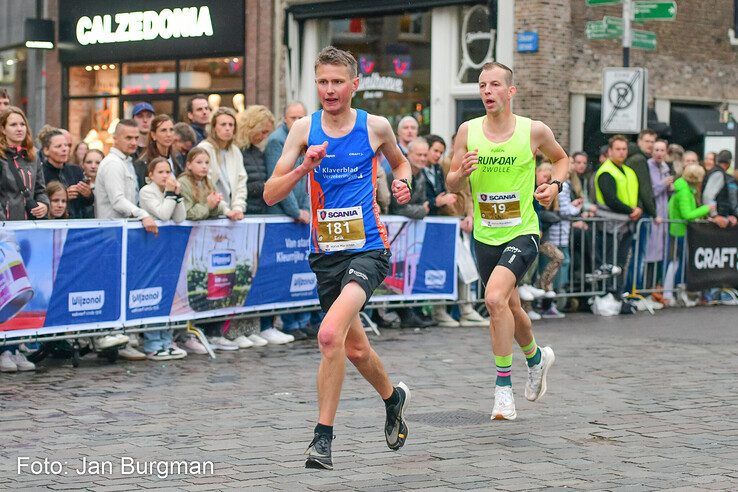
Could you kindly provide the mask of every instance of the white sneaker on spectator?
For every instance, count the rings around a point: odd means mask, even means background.
[[[138,333],[130,333],[132,334],[128,335],[129,341],[128,345],[131,347],[137,347],[140,345],[139,338],[140,334]]]
[[[154,361],[167,361],[173,358],[171,354],[169,349],[162,348],[158,351],[146,354],[146,359]]]
[[[115,346],[128,344],[129,340],[129,337],[125,335],[121,334],[117,334],[113,335],[109,335],[101,337],[97,337],[93,339],[93,345],[96,350],[104,350]]]
[[[278,345],[289,343],[294,341],[294,337],[290,335],[285,334],[273,327],[266,330],[260,332],[259,336],[266,340],[269,344],[273,344]]]
[[[459,322],[461,326],[468,327],[489,327],[490,320],[480,315],[470,304],[465,303],[460,305],[461,316]]]
[[[535,298],[541,298],[545,296],[546,291],[542,289],[537,288],[531,285],[526,286],[528,289],[532,294]]]
[[[240,349],[253,347],[254,343],[251,339],[244,335],[240,335],[232,341],[237,344]]]
[[[35,364],[27,360],[25,355],[19,351],[12,355],[13,362],[16,364],[18,371],[34,371],[36,368]]]
[[[446,310],[446,305],[437,305],[433,307],[433,321],[440,327],[459,327],[460,323],[450,316]]]
[[[248,339],[252,341],[254,347],[261,347],[265,346],[269,343],[268,341],[257,334],[253,334],[248,336]]]
[[[542,316],[534,310],[531,309],[531,310],[527,312],[527,314],[530,320],[533,321],[541,320],[542,318]]]
[[[131,361],[146,360],[147,356],[143,353],[130,346],[130,344],[125,347],[118,350],[118,356],[124,359]]]
[[[182,359],[186,357],[187,357],[187,352],[185,351],[173,344],[168,350],[172,360]]]
[[[229,351],[233,351],[238,350],[239,347],[238,344],[221,336],[219,337],[212,337],[208,339],[211,346],[214,350]]]
[[[521,300],[529,302],[534,300],[536,298],[530,290],[528,285],[520,285],[518,288],[518,293]]]
[[[183,342],[181,342],[180,348],[185,350],[188,353],[192,353],[200,355],[205,355],[208,353],[206,348],[194,337],[189,337]]]
[[[13,359],[12,355],[10,351],[4,351],[0,356],[0,372],[17,372],[18,368],[16,364]]]
[[[544,292],[544,297],[550,299],[556,298],[557,294],[555,291],[551,290]]]

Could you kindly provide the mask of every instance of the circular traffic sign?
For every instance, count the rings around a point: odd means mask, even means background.
[[[621,110],[630,106],[634,100],[634,89],[628,82],[618,81],[610,87],[608,94],[608,98],[610,102],[616,110]]]

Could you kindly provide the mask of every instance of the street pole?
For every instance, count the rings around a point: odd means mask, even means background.
[[[622,37],[623,55],[623,67],[629,67],[630,50],[632,42],[631,22],[633,18],[633,9],[632,0],[623,0],[623,12],[622,16],[623,20],[623,33]]]

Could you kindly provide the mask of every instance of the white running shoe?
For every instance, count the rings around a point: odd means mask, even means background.
[[[267,345],[268,341],[257,334],[253,334],[248,336],[248,339],[252,341],[254,347],[262,347]]]
[[[536,298],[530,290],[528,285],[520,285],[518,288],[518,293],[521,300],[521,301],[525,301],[529,302],[534,300]]]
[[[531,309],[531,310],[527,312],[527,314],[530,320],[533,321],[541,320],[543,318],[542,317],[539,313],[534,310]]]
[[[217,337],[212,337],[208,340],[211,346],[214,350],[229,351],[234,351],[239,349],[238,344],[221,336]]]
[[[5,351],[0,354],[0,372],[17,372],[18,368],[16,364],[13,359],[13,354],[9,351]]]
[[[120,358],[131,361],[146,360],[147,358],[146,354],[139,351],[129,345],[125,347],[118,350],[118,354]]]
[[[491,420],[515,420],[516,416],[517,416],[515,406],[513,394],[511,386],[495,386],[495,398]]]
[[[119,334],[113,334],[115,335],[110,335],[99,337],[93,339],[93,345],[96,350],[104,350],[116,346],[120,345],[124,345],[129,342],[129,338],[127,335]]]
[[[240,335],[232,341],[237,344],[239,348],[240,349],[253,347],[254,343],[251,339],[244,335]]]
[[[192,353],[200,355],[208,354],[208,352],[204,345],[203,345],[193,336],[189,336],[185,341],[180,343],[180,348],[184,349],[188,353]]]
[[[285,334],[273,327],[266,330],[260,332],[259,336],[266,340],[269,344],[273,344],[278,345],[289,343],[294,341],[294,337],[291,335]]]
[[[545,296],[546,291],[542,289],[540,289],[530,285],[526,286],[530,293],[536,298],[541,298]]]
[[[182,359],[187,357],[187,352],[174,344],[168,349],[168,350],[172,360]]]
[[[446,305],[437,305],[433,307],[433,321],[437,326],[442,327],[459,327],[460,323],[453,318],[446,310]]]
[[[540,363],[528,368],[528,376],[525,389],[525,397],[530,401],[537,401],[546,393],[547,387],[546,379],[548,370],[553,364],[555,360],[555,356],[553,350],[547,346],[545,347],[540,347],[541,353],[541,359]]]
[[[18,371],[34,371],[36,368],[35,364],[27,360],[25,355],[19,351],[12,355],[13,362],[16,364]]]

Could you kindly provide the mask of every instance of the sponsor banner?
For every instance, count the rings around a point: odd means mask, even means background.
[[[309,228],[285,217],[249,217],[237,223],[225,220],[160,224],[158,236],[146,233],[138,221],[55,221],[6,223],[0,237],[0,339],[99,328],[107,328],[207,318],[243,313],[317,305],[316,279],[309,265]],[[370,301],[391,301],[456,298],[456,240],[458,221],[452,218],[429,218],[423,221],[413,221],[400,217],[388,216],[382,218],[387,227],[392,254],[389,274]]]
[[[89,221],[47,221],[35,223],[30,222],[6,222],[0,234],[0,331],[6,336],[42,335],[62,331],[64,327],[89,328],[103,328],[121,325],[121,275],[122,253],[121,248],[124,232],[124,221],[111,221],[103,224]]]
[[[259,306],[284,307],[317,303],[316,277],[310,269],[308,261],[309,245],[309,225],[292,223],[268,223],[264,225],[264,234],[252,287],[245,305],[254,308]]]
[[[717,287],[738,288],[738,228],[730,228],[722,229],[711,223],[689,223],[687,232],[688,250],[687,274],[686,279],[689,290],[700,290]]]

